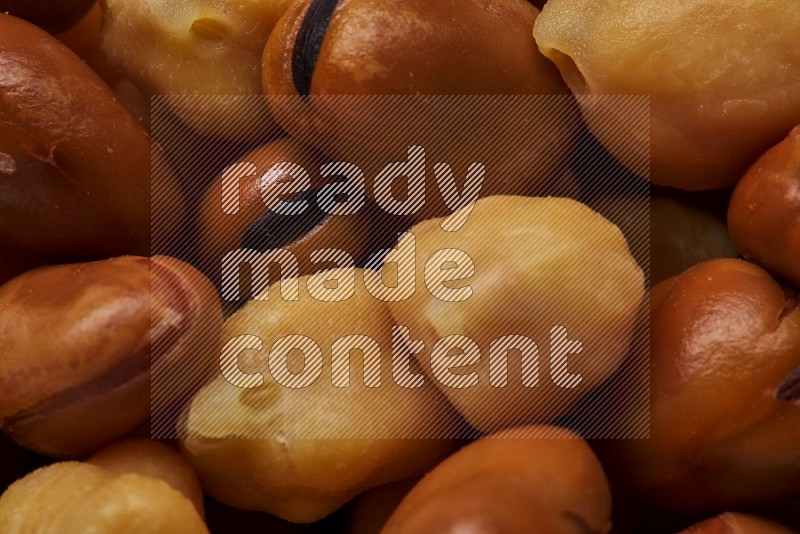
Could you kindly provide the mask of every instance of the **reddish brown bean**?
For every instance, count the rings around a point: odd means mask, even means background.
[[[649,351],[642,347],[636,356],[650,360],[650,439],[599,443],[611,473],[660,506],[683,512],[708,512],[765,504],[800,495],[800,308],[797,294],[780,286],[767,272],[749,262],[733,259],[720,259],[702,263],[656,286],[651,292],[650,335]],[[639,414],[621,395],[617,404],[630,408],[627,425],[640,424]]]
[[[800,288],[800,126],[797,126],[785,140],[770,150],[753,165],[736,187],[732,196],[728,216],[729,229],[735,245],[743,255]]]
[[[567,430],[550,427],[524,427],[498,433],[471,444],[450,457],[425,476],[400,504],[381,534],[414,534],[422,532],[434,532],[442,534],[465,532],[535,532],[543,534],[581,534],[589,532],[606,533],[610,531],[611,496],[602,467],[586,443]]]
[[[131,439],[116,443],[97,452],[87,462],[117,474],[134,473],[162,480],[177,490],[193,503],[198,512],[202,517],[204,508],[202,488],[198,479],[188,462],[174,449],[157,441],[140,439]]]
[[[128,254],[150,254],[151,188],[151,142],[141,124],[116,98],[113,93],[91,69],[55,38],[38,28],[17,18],[0,14],[0,139],[0,242],[25,250],[47,259],[66,261],[92,259]],[[182,198],[156,149],[153,162],[160,171],[154,200],[175,210],[182,205]]]
[[[223,323],[218,298],[212,285],[190,266],[168,257],[144,258],[125,257],[94,263],[47,267],[19,276],[0,288],[0,418],[4,430],[26,447],[51,456],[82,456],[125,436],[148,419],[152,409],[169,411],[171,404],[212,374],[216,360],[214,349]],[[151,394],[151,371],[158,372],[162,382]]]

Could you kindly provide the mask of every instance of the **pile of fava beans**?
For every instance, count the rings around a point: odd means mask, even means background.
[[[800,1],[791,0],[0,0],[0,534],[131,533],[566,534],[783,534],[800,532]]]

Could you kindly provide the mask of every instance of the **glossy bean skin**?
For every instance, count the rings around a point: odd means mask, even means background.
[[[566,430],[553,427],[522,427],[490,435],[461,449],[430,472],[406,496],[381,532],[385,534],[400,534],[422,532],[453,533],[476,530],[483,532],[540,532],[544,534],[582,534],[587,532],[610,533],[611,495],[603,469],[587,444],[576,435]]]
[[[356,265],[362,259],[370,236],[370,207],[364,206],[353,215],[341,216],[324,213],[319,206],[318,197],[320,190],[331,181],[320,176],[320,168],[327,163],[326,158],[308,146],[288,138],[266,144],[233,161],[209,187],[202,200],[200,217],[201,233],[201,260],[207,273],[216,281],[221,280],[224,257],[232,252],[247,249],[265,253],[281,248],[290,252],[298,259],[298,271],[293,276],[308,275],[325,267],[325,263],[312,260],[313,254],[326,249],[344,250]],[[301,167],[310,177],[306,188],[296,188],[294,193],[276,193],[286,189],[288,182],[300,183],[298,172],[288,172],[275,167],[283,162]],[[276,208],[283,201],[296,201],[300,196],[307,205],[303,212],[290,215],[276,214]],[[256,226],[272,213],[272,221],[255,232]],[[291,228],[304,228],[305,232],[295,232]]]
[[[734,259],[719,259],[702,263],[654,287],[650,297],[650,348],[639,348],[636,356],[650,362],[650,439],[598,442],[602,457],[611,474],[654,503],[678,512],[711,512],[769,503],[798,496],[798,456],[800,433],[797,379],[800,362],[800,310],[796,293],[779,285],[766,271],[750,263]],[[629,415],[625,423],[631,425],[641,423]]]
[[[523,0],[482,0],[457,7],[450,1],[363,0],[313,4],[304,0],[291,5],[272,32],[263,56],[263,89],[276,119],[292,136],[314,145],[335,160],[353,163],[365,171],[367,195],[376,200],[384,196],[373,180],[385,165],[406,160],[409,145],[423,146],[428,162],[448,162],[457,172],[459,186],[470,163],[481,162],[488,172],[479,195],[520,194],[541,189],[566,160],[578,133],[577,111],[559,75],[531,43],[530,30],[539,10]],[[409,216],[414,222],[449,214],[452,210],[430,171],[425,178],[425,204]],[[335,4],[329,20],[319,17],[319,6]],[[322,36],[316,56],[317,41],[307,35]],[[548,95],[549,99],[536,99],[530,95]]]
[[[147,258],[126,257],[99,262],[47,267],[20,276],[0,288],[0,383],[4,392],[0,405],[3,428],[22,445],[47,455],[67,457],[86,455],[124,436],[146,421],[151,411],[170,412],[174,403],[208,377],[214,368],[214,349],[223,322],[219,300],[210,282],[187,264],[166,257]],[[152,372],[159,373],[160,388],[150,391]]]
[[[141,123],[116,98],[113,93],[91,69],[55,38],[36,27],[12,16],[0,15],[0,90],[5,96],[0,107],[0,242],[49,260],[60,261],[81,261],[127,254],[150,254],[151,187],[158,180],[159,202],[178,210],[184,200],[156,146],[152,155],[155,167],[162,170],[158,178],[151,181],[151,142]]]
[[[732,239],[739,250],[745,257],[759,264],[796,287],[800,287],[800,127],[796,127],[786,139],[771,149],[754,164],[744,176],[735,189],[729,207],[728,222]]]
[[[649,95],[650,123],[640,121],[637,109],[609,105],[601,99],[578,99],[588,125],[607,149],[632,170],[658,184],[688,190],[716,189],[732,186],[763,152],[780,140],[800,121],[800,52],[795,44],[800,27],[800,13],[793,2],[784,0],[733,2],[722,0],[693,0],[671,6],[657,0],[550,0],[535,24],[534,33],[539,49],[558,66],[572,91],[582,95],[621,94]]]
[[[115,473],[88,463],[74,462],[61,462],[39,469],[13,484],[0,498],[0,530],[9,534],[20,534],[28,532],[54,533],[69,532],[116,532],[121,534],[146,532],[154,534],[202,534],[208,531],[201,517],[190,501],[166,482],[153,477],[132,473]]]

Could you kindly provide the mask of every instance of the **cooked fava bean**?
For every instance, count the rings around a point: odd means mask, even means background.
[[[79,21],[90,9],[96,0],[64,0],[60,1],[46,0],[0,0],[0,13],[5,13],[28,21],[52,33],[63,31]]]
[[[125,257],[99,262],[41,268],[18,277],[0,287],[0,418],[4,430],[22,445],[53,457],[86,455],[130,433],[151,415],[151,409],[166,413],[177,400],[212,375],[215,363],[215,348],[222,322],[218,297],[210,283],[189,265],[167,257],[145,258]],[[172,381],[150,391],[151,370]]]
[[[312,522],[325,517],[364,490],[426,471],[453,448],[452,438],[459,429],[460,420],[432,385],[410,388],[400,385],[392,356],[392,319],[385,303],[372,297],[365,288],[360,270],[334,270],[298,279],[299,300],[280,298],[277,284],[272,287],[269,301],[252,301],[226,321],[223,338],[227,342],[221,360],[223,375],[196,393],[183,418],[182,451],[196,470],[207,492],[223,503],[242,509],[265,511],[293,522]],[[334,277],[348,300],[322,300],[321,292]],[[302,337],[305,345],[290,347],[278,341]],[[282,287],[289,287],[295,280],[283,280]],[[411,374],[406,359],[405,376]]]
[[[445,534],[464,532],[491,532],[561,534],[608,533],[610,529],[611,495],[602,467],[586,443],[573,433],[556,427],[524,427],[497,433],[466,446],[436,467],[406,496],[381,532],[387,534],[430,532]]]
[[[247,154],[231,165],[211,184],[202,201],[200,217],[202,250],[202,259],[207,273],[215,280],[220,280],[225,257],[240,251],[249,250],[264,253],[281,249],[291,252],[298,261],[296,276],[303,276],[324,268],[325,264],[316,257],[322,251],[328,249],[342,250],[350,257],[351,266],[362,260],[370,235],[370,222],[367,208],[363,207],[353,214],[345,216],[332,215],[333,207],[320,206],[320,189],[329,182],[321,178],[320,169],[325,163],[325,159],[311,148],[290,139],[283,139],[265,145]],[[279,206],[285,201],[306,203],[301,212],[282,210]],[[282,272],[281,277],[292,277],[288,273]]]
[[[707,260],[726,257],[737,258],[738,254],[731,241],[724,218],[724,209],[717,208],[726,197],[714,193],[713,197],[707,193],[688,195],[658,190],[653,192],[649,199],[649,209],[644,209],[640,198],[620,196],[604,197],[589,202],[590,206],[619,226],[631,244],[632,252],[644,270],[649,265],[650,281],[654,284],[676,275],[697,264]]]
[[[103,48],[112,64],[119,68],[125,76],[149,95],[190,95],[202,97],[198,99],[171,98],[169,102],[181,119],[202,134],[239,139],[257,137],[271,121],[266,105],[259,99],[245,96],[261,94],[261,54],[271,30],[291,0],[200,0],[189,2],[177,2],[173,0],[151,0],[147,2],[130,2],[126,0],[102,0],[105,10]]]
[[[132,439],[119,442],[100,450],[86,461],[91,464],[117,474],[134,473],[162,480],[166,482],[192,502],[202,517],[204,507],[202,489],[196,475],[186,460],[174,449],[156,441],[144,439]]]
[[[448,0],[376,0],[323,1],[301,0],[291,5],[271,35],[263,56],[263,88],[276,119],[292,136],[314,145],[335,160],[356,164],[364,171],[367,196],[380,201],[388,197],[403,198],[403,193],[376,185],[378,173],[388,164],[400,161],[446,162],[452,168],[459,193],[494,194],[523,194],[537,190],[565,163],[577,135],[579,122],[573,101],[554,67],[537,51],[529,33],[539,10],[523,0],[483,0],[456,4]],[[424,202],[407,214],[417,221],[452,213],[455,190],[441,191],[440,173],[429,170],[418,178],[424,185]],[[477,162],[487,170],[480,188],[467,185],[477,183],[467,170]],[[410,146],[424,147],[424,155],[408,155]],[[407,197],[417,198],[418,184],[407,187]],[[546,98],[522,98],[521,95],[550,95]]]
[[[711,519],[699,523],[684,531],[683,534],[794,534],[794,531],[782,525],[756,517],[738,513],[725,513]]]
[[[301,0],[290,6],[270,37],[264,59],[264,88],[267,95],[309,95],[472,94],[560,94],[566,91],[557,73],[532,45],[530,30],[539,11],[523,0],[485,0],[463,5],[457,14],[453,4],[442,0],[413,2],[360,0],[342,2]],[[383,32],[370,31],[380,26],[384,28]]]
[[[0,138],[0,242],[49,260],[74,261],[102,258],[124,254],[150,254],[151,188],[151,145],[148,135],[134,116],[115,98],[113,93],[95,73],[60,42],[40,29],[19,19],[0,14]],[[158,201],[180,212],[182,197],[168,171],[159,174]],[[160,153],[154,147],[152,155],[157,166]]]
[[[444,220],[430,220],[414,226],[386,258],[386,265],[397,264],[398,280],[412,289],[406,294],[389,296],[389,307],[397,323],[409,327],[411,339],[425,341],[424,351],[417,355],[426,373],[471,425],[485,432],[523,424],[552,422],[616,370],[628,348],[636,313],[644,294],[643,275],[618,228],[587,207],[573,200],[556,198],[492,197],[479,200],[472,211],[457,212],[452,218],[466,218],[462,228],[451,233],[443,229]]]
[[[732,196],[728,216],[728,222],[732,239],[739,250],[744,256],[791,283],[795,287],[800,288],[800,125],[785,140],[770,150],[753,165],[736,187]]]
[[[764,151],[779,141],[800,119],[800,13],[794,0],[750,0],[735,2],[724,0],[692,0],[671,4],[658,0],[551,0],[546,4],[533,30],[540,51],[554,62],[575,94],[649,94],[651,114],[649,128],[642,127],[637,115],[598,99],[578,99],[590,128],[611,153],[641,176],[648,175],[654,183],[689,190],[721,188],[734,184]],[[637,157],[649,146],[650,159]]]
[[[13,484],[0,498],[0,530],[6,534],[22,534],[33,532],[44,534],[60,534],[68,532],[90,532],[100,534],[138,534],[142,533],[163,534],[199,534],[208,532],[204,522],[191,502],[178,491],[162,480],[134,473],[116,473],[88,463],[62,462],[38,470]]]
[[[737,259],[718,259],[700,264],[654,287],[650,299],[650,348],[640,348],[639,356],[650,359],[650,439],[599,443],[609,471],[659,506],[685,512],[702,512],[741,508],[800,496],[800,402],[800,311],[797,294],[780,286],[769,274],[753,264]],[[641,423],[638,413],[626,423],[634,426]],[[618,401],[620,406],[627,406],[623,395]]]
[[[272,534],[789,534],[800,527],[800,0],[105,0],[0,0],[0,534],[125,534],[263,532]]]

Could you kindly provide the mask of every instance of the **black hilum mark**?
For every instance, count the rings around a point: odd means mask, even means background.
[[[247,229],[243,237],[242,244],[244,248],[264,253],[287,246],[304,236],[322,223],[329,215],[326,211],[320,208],[317,201],[317,191],[312,190],[293,197],[289,201],[306,201],[306,208],[302,213],[286,215],[271,210],[267,213],[253,222]]]
[[[293,50],[292,61],[292,74],[294,86],[303,99],[307,99],[310,93],[311,83],[323,41],[333,13],[339,0],[313,0],[307,11],[297,36]]]

